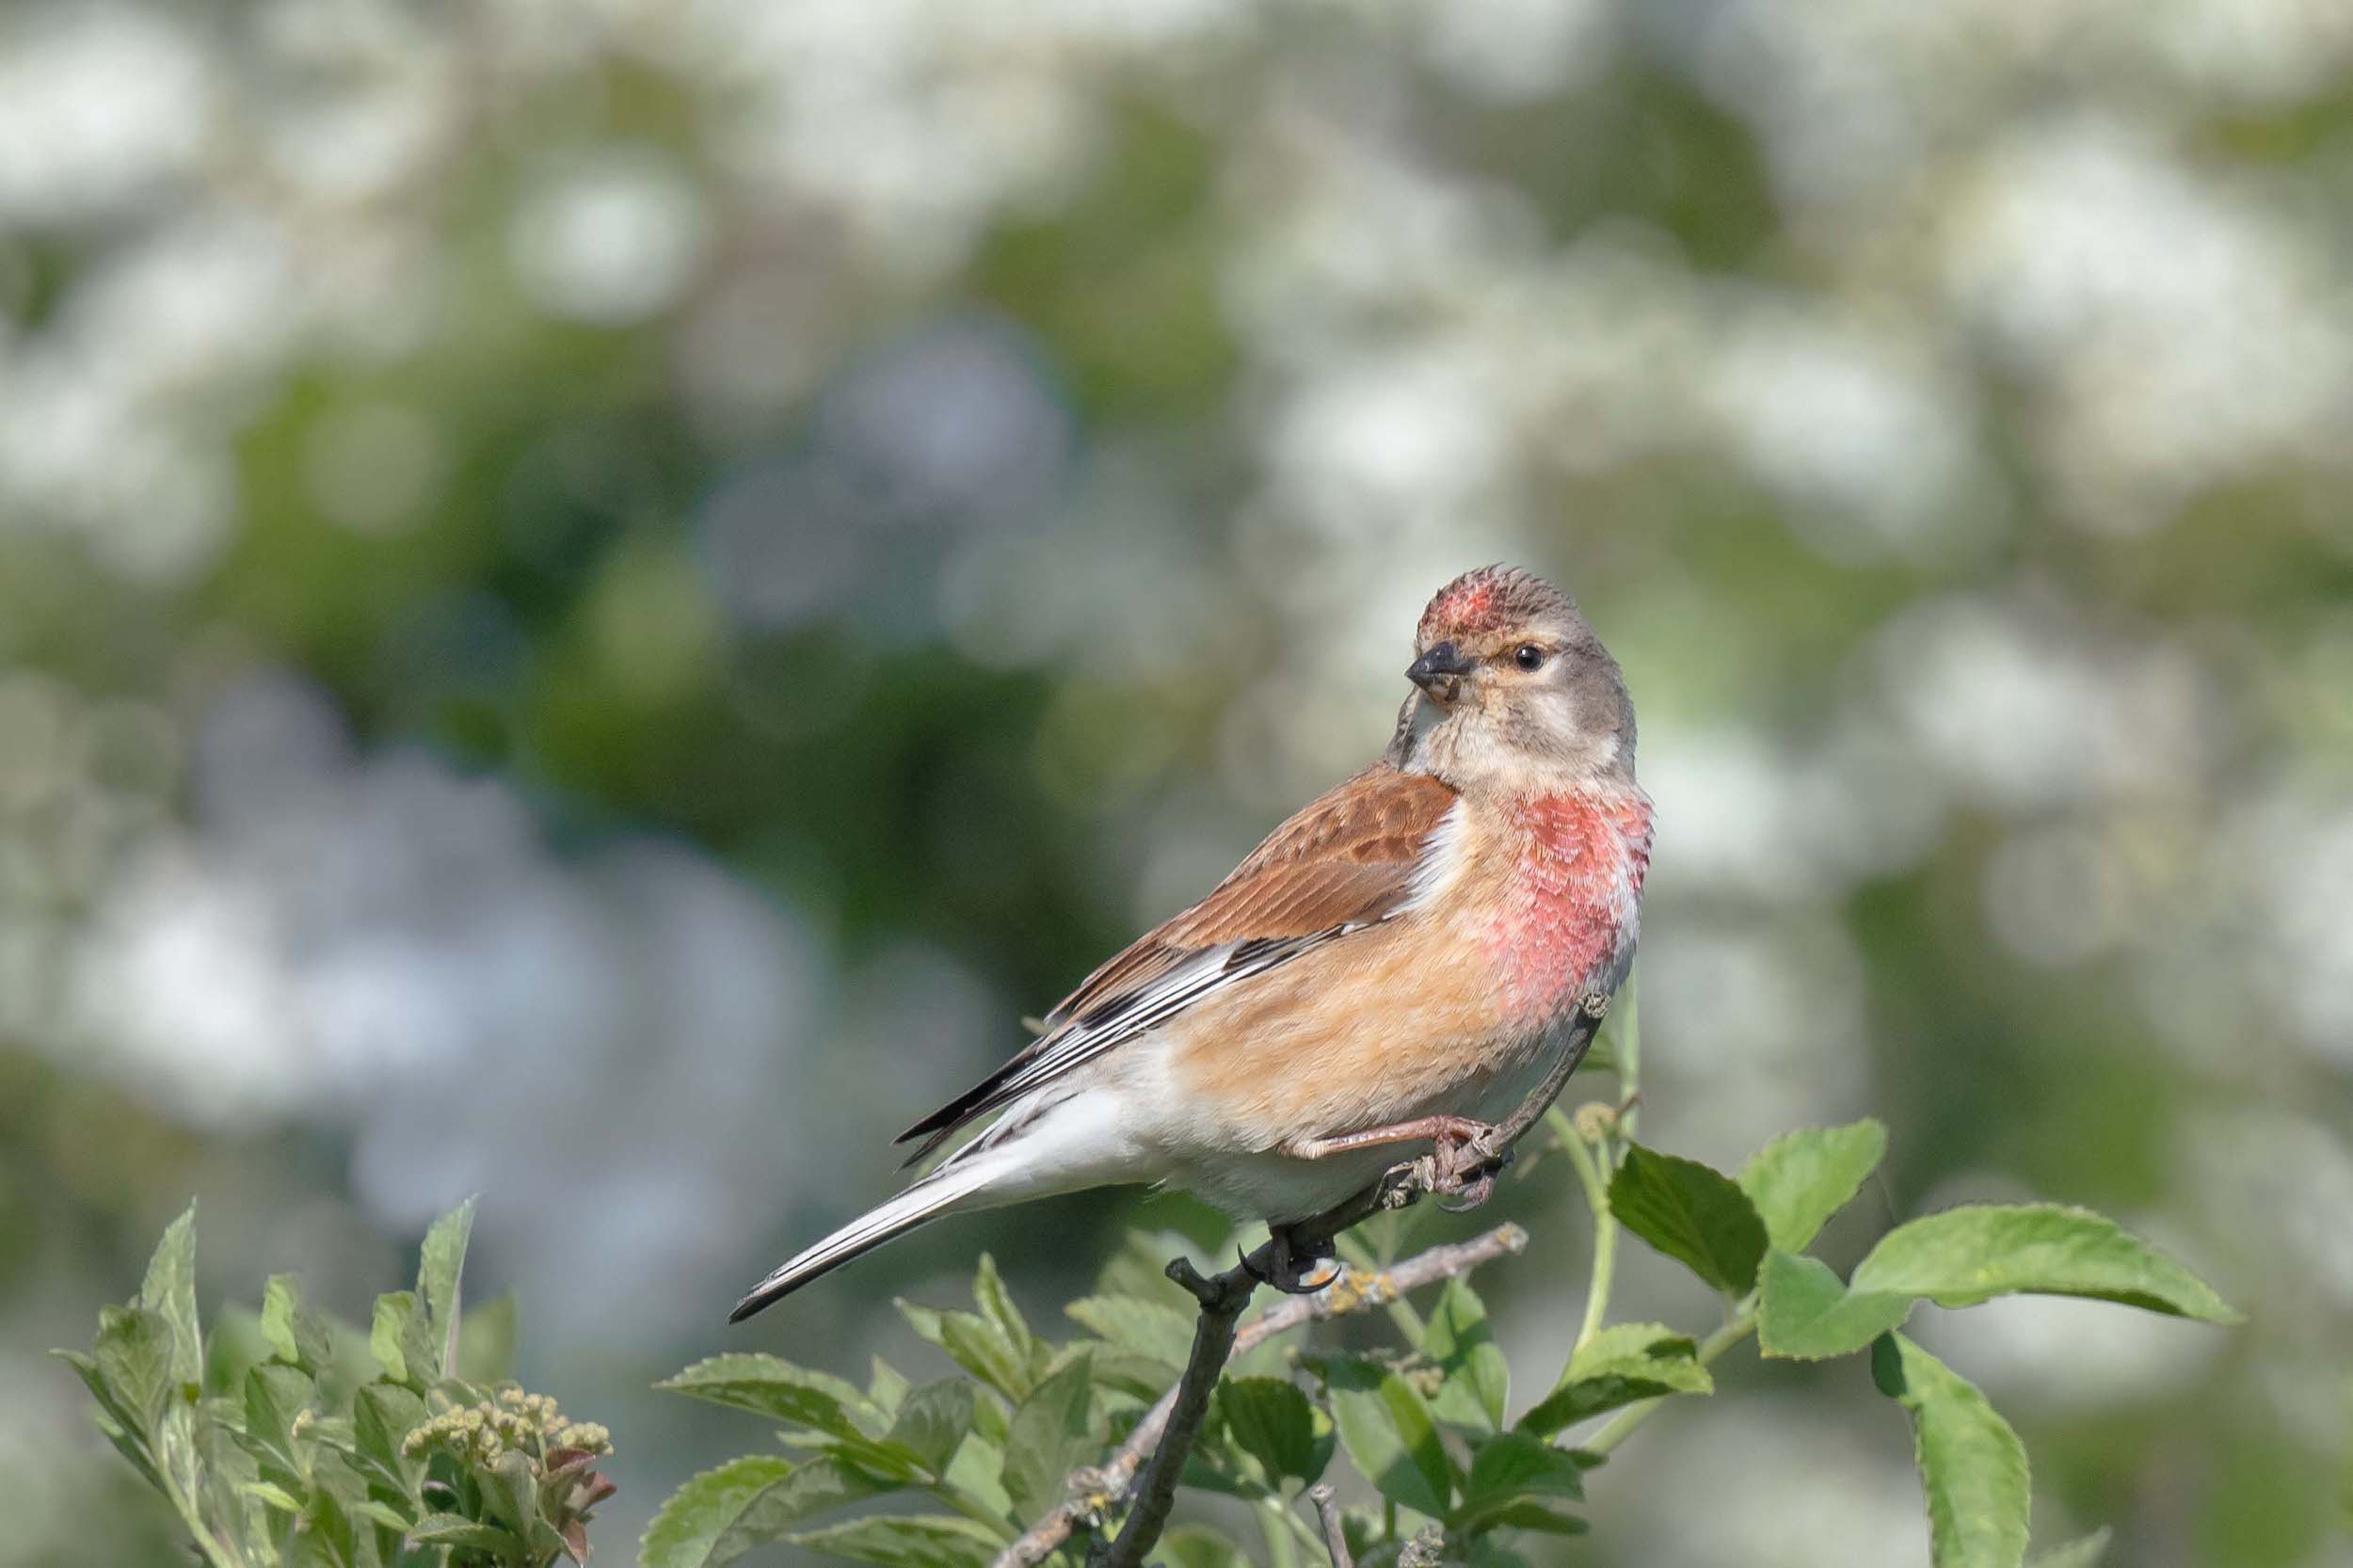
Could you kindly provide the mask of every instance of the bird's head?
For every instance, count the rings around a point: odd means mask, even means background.
[[[1489,788],[1536,794],[1579,784],[1632,783],[1636,724],[1620,668],[1567,595],[1529,572],[1497,566],[1465,573],[1433,596],[1417,623],[1414,661],[1404,674],[1416,688],[1402,708],[1388,760],[1407,771],[1430,773],[1463,790]]]

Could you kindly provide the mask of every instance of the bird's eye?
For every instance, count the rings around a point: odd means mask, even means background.
[[[1542,666],[1545,659],[1545,650],[1534,644],[1523,644],[1515,649],[1513,656],[1515,663],[1520,669],[1527,671],[1534,671]]]

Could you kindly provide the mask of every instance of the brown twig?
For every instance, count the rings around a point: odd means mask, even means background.
[[[1228,1351],[1200,1378],[1190,1364],[1184,1380],[1149,1410],[1107,1464],[1073,1473],[1068,1498],[999,1554],[991,1568],[1033,1568],[1063,1544],[1081,1524],[1096,1520],[1119,1504],[1169,1428],[1171,1417],[1189,1383],[1201,1384],[1198,1396],[1205,1405],[1226,1359],[1248,1352],[1273,1336],[1305,1324],[1367,1310],[1527,1247],[1528,1234],[1516,1224],[1505,1224],[1468,1240],[1432,1248],[1390,1268],[1368,1273],[1347,1271],[1327,1288],[1313,1295],[1288,1298],[1234,1332]],[[1154,1543],[1136,1534],[1132,1519],[1120,1543],[1136,1537],[1135,1555],[1139,1560]],[[1248,1289],[1257,1282],[1240,1268],[1205,1282],[1207,1286],[1242,1274]],[[1184,1456],[1176,1452],[1170,1466],[1172,1483]]]
[[[1337,1494],[1330,1482],[1318,1482],[1307,1490],[1306,1496],[1317,1511],[1332,1568],[1353,1568],[1353,1558],[1346,1541],[1342,1512],[1337,1504]]]

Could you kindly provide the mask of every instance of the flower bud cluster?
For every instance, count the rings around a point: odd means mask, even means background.
[[[487,1464],[505,1452],[518,1451],[536,1461],[555,1449],[571,1449],[598,1456],[612,1452],[609,1431],[600,1423],[569,1421],[562,1414],[554,1399],[508,1386],[471,1405],[451,1405],[410,1432],[403,1441],[403,1453],[413,1458],[438,1448],[469,1464]]]

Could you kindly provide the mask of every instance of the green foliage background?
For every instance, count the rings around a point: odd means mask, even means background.
[[[520,1376],[623,1434],[600,1539],[626,1542],[673,1484],[737,1445],[651,1383],[718,1349],[766,1348],[840,1374],[930,1353],[875,1302],[953,1299],[984,1247],[1040,1323],[1115,1251],[1135,1200],[1112,1194],[936,1228],[728,1336],[724,1306],[782,1252],[888,1188],[888,1134],[975,1076],[1108,947],[1204,887],[1289,806],[1353,766],[1385,736],[1413,611],[1452,571],[1506,557],[1559,576],[1628,666],[1661,826],[1645,942],[1646,1141],[1727,1167],[1785,1128],[1881,1117],[1892,1161],[1818,1243],[1844,1276],[1899,1215],[2028,1195],[2099,1208],[2186,1258],[2250,1320],[2233,1334],[2044,1302],[1916,1312],[1907,1332],[1989,1393],[2035,1456],[2039,1541],[2113,1522],[2119,1562],[2286,1565],[2341,1560],[2353,1357],[2353,512],[2345,502],[2353,384],[2353,40],[2331,7],[1533,3],[1511,8],[659,4],[24,4],[0,8],[0,1469],[23,1480],[0,1562],[180,1561],[43,1350],[81,1342],[192,1192],[204,1200],[203,1306],[283,1270],[344,1316],[401,1283],[431,1217],[479,1191],[482,1299],[513,1288],[530,1327]],[[1661,1418],[1611,1468],[1624,1515],[1559,1560],[1884,1564],[1922,1560],[1900,1423],[1853,1364],[1737,1360],[1702,1421]],[[1576,1325],[1586,1219],[1565,1179],[1510,1189],[1537,1251],[1479,1288],[1508,1349],[1560,1345]],[[1688,1323],[1705,1291],[1647,1255],[1625,1259],[1626,1315]],[[1200,1216],[1163,1201],[1142,1223],[1209,1238]]]

